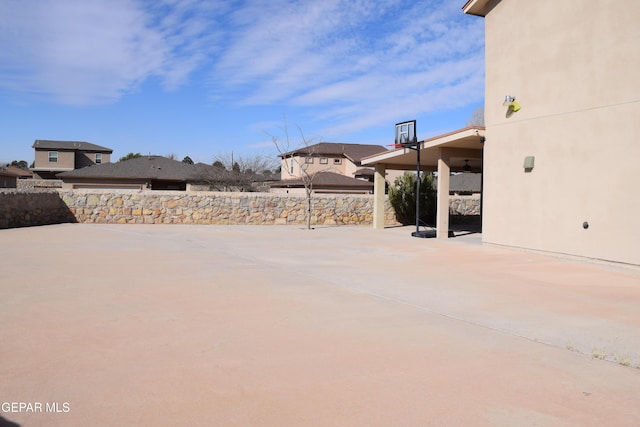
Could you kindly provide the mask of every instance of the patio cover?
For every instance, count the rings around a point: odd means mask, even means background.
[[[485,127],[475,126],[465,128],[418,142],[421,159],[421,171],[438,171],[436,235],[439,238],[449,238],[449,177],[451,172],[462,172],[468,163],[472,171],[478,172],[482,170],[482,155],[485,131]],[[408,148],[399,148],[371,156],[362,159],[362,165],[375,166],[374,185],[374,209],[373,228],[384,228],[385,175],[387,169],[396,170],[416,170],[417,156],[416,150]]]

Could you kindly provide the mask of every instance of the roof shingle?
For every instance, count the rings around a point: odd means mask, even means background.
[[[192,165],[160,156],[143,156],[120,162],[99,164],[62,173],[57,176],[63,178],[102,178],[137,179],[177,180],[178,181],[195,180],[202,177],[203,171],[202,167],[208,165]]]
[[[354,163],[359,163],[362,158],[377,154],[388,150],[383,146],[379,145],[361,144],[352,144],[338,143],[322,142],[281,154],[280,157],[286,157],[294,155],[319,155],[317,156],[343,155]]]
[[[318,172],[313,175],[312,181],[313,187],[359,187],[364,189],[369,188],[373,188],[373,183],[366,181],[331,172]],[[280,188],[283,187],[302,187],[305,183],[303,179],[297,178],[296,179],[282,180],[271,184],[272,187]]]
[[[113,153],[112,149],[87,142],[81,141],[66,141],[44,140],[35,140],[32,148],[36,149],[51,150],[58,150],[81,151],[98,152]]]

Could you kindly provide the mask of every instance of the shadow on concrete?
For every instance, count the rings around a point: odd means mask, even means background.
[[[48,192],[15,192],[0,194],[0,229],[14,228],[77,222],[76,218],[57,192],[46,191]]]
[[[1,416],[0,417],[0,427],[20,427],[20,424],[13,422]]]

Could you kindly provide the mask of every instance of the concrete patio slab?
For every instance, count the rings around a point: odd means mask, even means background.
[[[0,420],[27,426],[145,425],[296,426],[394,425],[479,426],[640,426],[640,274],[638,270],[480,245],[476,234],[447,240],[410,238],[410,228],[331,227],[306,230],[290,226],[161,226],[67,224],[0,231]]]

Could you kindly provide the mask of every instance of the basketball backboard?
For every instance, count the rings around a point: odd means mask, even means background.
[[[400,146],[407,147],[416,145],[417,141],[416,132],[416,120],[411,121],[403,122],[395,124],[395,145]]]

